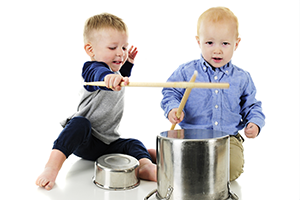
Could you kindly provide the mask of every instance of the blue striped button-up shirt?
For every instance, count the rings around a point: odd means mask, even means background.
[[[184,129],[210,129],[222,131],[234,136],[238,131],[242,129],[250,122],[254,123],[259,126],[260,130],[265,125],[265,117],[262,111],[261,102],[255,99],[256,89],[249,73],[237,67],[231,63],[231,61],[221,68],[216,68],[215,72],[206,61],[201,56],[201,59],[192,61],[181,65],[178,69],[175,70],[168,80],[170,82],[185,81],[189,81],[196,69],[199,72],[195,82],[220,82],[229,83],[230,85],[229,89],[192,89],[192,90],[183,111],[185,115],[184,119],[179,125]],[[162,90],[163,98],[161,102],[161,106],[164,111],[166,117],[173,108],[178,108],[181,100],[185,91],[185,88],[165,88]]]

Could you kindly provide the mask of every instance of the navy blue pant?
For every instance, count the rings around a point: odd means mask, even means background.
[[[67,158],[73,153],[78,156],[84,159],[88,160],[95,161],[101,156],[106,154],[115,153],[120,153],[129,155],[134,157],[138,160],[145,158],[151,159],[150,155],[144,145],[139,140],[135,139],[123,139],[121,138],[115,141],[108,145],[104,143],[92,135],[91,130],[91,125],[89,120],[83,117],[78,116],[71,119],[67,124],[57,139],[54,143],[53,149],[59,150],[64,153]]]

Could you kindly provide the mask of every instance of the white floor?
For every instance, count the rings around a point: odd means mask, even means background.
[[[100,199],[107,200],[117,199],[128,200],[140,200],[147,196],[150,192],[156,188],[156,183],[142,180],[140,184],[137,188],[131,190],[121,191],[110,191],[98,188],[92,183],[92,179],[94,163],[89,161],[82,160],[72,155],[68,161],[65,166],[57,181],[57,183],[52,191],[46,191],[40,188],[35,188],[35,194],[36,198],[43,199],[48,199],[59,200],[68,199],[79,200],[83,199],[96,200]],[[238,182],[232,182],[232,190],[241,197],[241,188]],[[149,200],[156,199],[154,194]]]
[[[50,192],[38,187],[34,184],[36,178],[40,173],[50,151],[40,145],[34,147],[41,147],[41,151],[37,152],[32,148],[27,148],[25,141],[21,139],[18,143],[18,147],[19,153],[10,154],[10,150],[15,149],[7,144],[6,149],[7,155],[1,158],[5,160],[1,166],[1,187],[0,199],[14,199],[29,198],[33,200],[85,200],[83,199],[96,200],[100,199],[107,200],[117,199],[128,200],[142,200],[148,193],[156,188],[156,182],[141,181],[140,185],[135,189],[124,191],[111,191],[100,189],[93,184],[92,179],[94,168],[94,162],[83,160],[73,155],[65,162],[63,167],[58,176],[55,186]],[[299,200],[299,163],[293,159],[299,159],[299,152],[291,152],[291,149],[299,149],[294,147],[289,147],[288,142],[281,144],[278,139],[273,145],[268,139],[264,141],[264,135],[261,139],[251,140],[246,140],[245,147],[245,171],[239,179],[231,183],[231,189],[243,200],[253,200],[278,199]],[[290,153],[287,157],[280,149],[287,149]],[[292,159],[291,154],[295,154],[296,158]],[[268,148],[263,144],[269,142]],[[156,199],[153,195],[150,200]]]

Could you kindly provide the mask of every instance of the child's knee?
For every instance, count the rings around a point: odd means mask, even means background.
[[[230,164],[230,181],[233,181],[237,179],[243,172],[243,168],[244,164],[243,159],[242,161],[233,163]]]
[[[237,138],[233,137],[232,137],[230,139],[230,181],[233,181],[237,179],[243,172],[244,162],[243,147],[242,142],[240,142]]]
[[[86,138],[90,133],[91,129],[91,125],[90,121],[86,118],[81,116],[77,116],[77,117],[72,118],[70,122],[70,126],[69,126],[73,133],[80,134],[84,134]]]
[[[75,123],[83,127],[89,127],[91,126],[90,122],[87,118],[80,116],[76,116],[78,117],[75,117],[71,119],[73,123]]]

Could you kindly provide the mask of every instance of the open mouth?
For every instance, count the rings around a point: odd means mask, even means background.
[[[114,64],[122,64],[122,61],[113,61]]]
[[[217,62],[217,63],[222,61],[222,58],[215,57],[211,58],[216,62]]]

